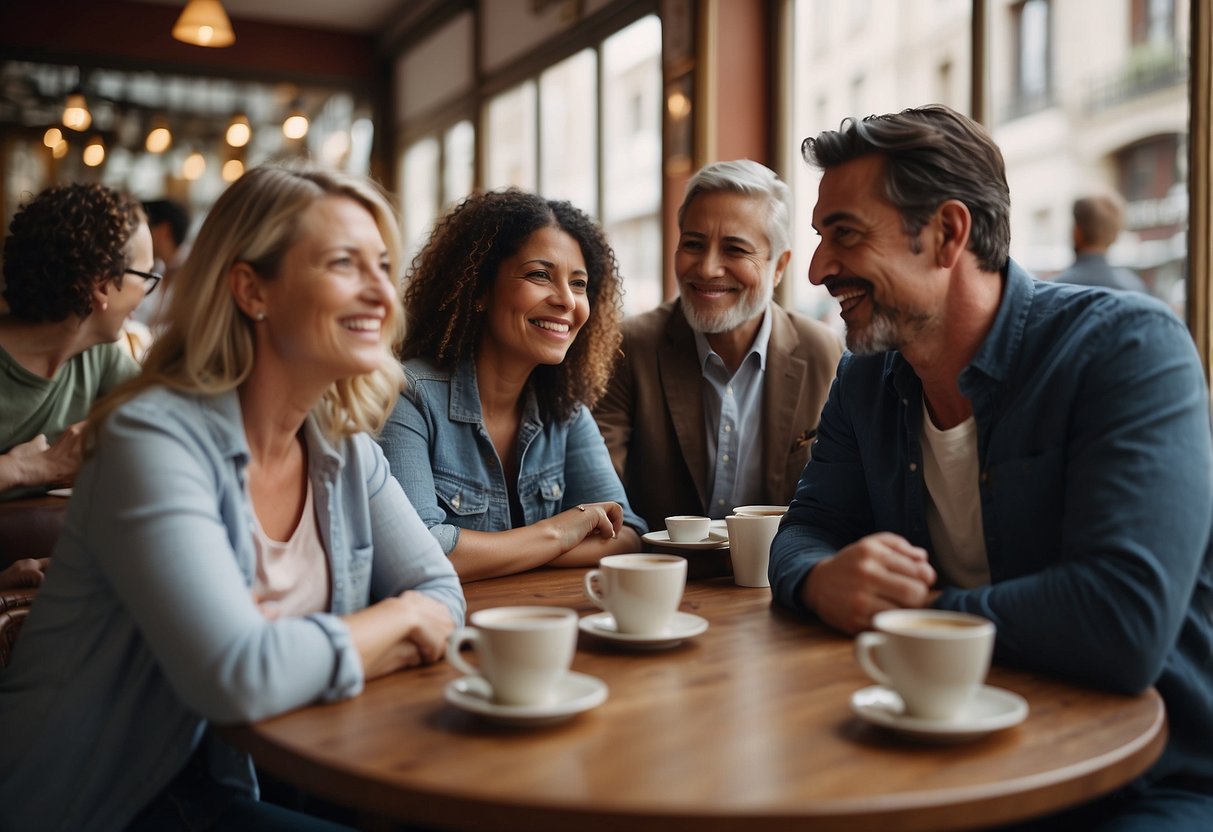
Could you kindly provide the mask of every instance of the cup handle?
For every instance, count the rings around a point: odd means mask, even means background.
[[[471,645],[473,650],[477,649],[480,642],[480,633],[473,627],[464,627],[455,631],[450,638],[446,655],[448,662],[467,676],[482,677],[481,670],[468,662],[460,653],[461,647],[466,643]]]
[[[887,639],[883,634],[875,632],[864,632],[858,635],[855,646],[856,659],[866,674],[875,681],[887,687],[892,687],[892,682],[888,675],[877,664],[874,654],[877,649],[886,643]]]
[[[601,570],[593,569],[586,573],[584,577],[584,590],[588,599],[601,609],[606,609],[604,596],[600,588],[597,588],[593,583],[595,578],[601,578],[602,574]]]

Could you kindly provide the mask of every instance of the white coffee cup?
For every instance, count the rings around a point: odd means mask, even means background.
[[[750,587],[769,587],[768,567],[771,544],[783,516],[776,514],[733,514],[726,518],[729,535],[730,556],[735,584]]]
[[[681,600],[685,588],[687,561],[679,556],[648,554],[622,554],[601,558],[599,568],[588,571],[584,579],[585,595],[597,606],[612,613],[619,633],[638,635],[658,635],[668,632],[671,620]]]
[[[666,528],[669,538],[672,542],[685,543],[692,543],[701,541],[708,537],[711,520],[708,516],[678,515],[665,518]]]
[[[735,507],[732,513],[736,515],[780,516],[781,518],[787,511],[789,506],[783,505],[744,505],[746,506]]]
[[[961,716],[988,674],[994,644],[995,626],[990,620],[972,614],[932,609],[905,609],[880,612],[873,619],[874,632],[864,632],[857,637],[855,649],[858,662],[868,676],[899,693],[907,715],[925,719],[952,720]]]
[[[552,702],[558,684],[569,670],[576,647],[579,614],[574,609],[546,606],[507,606],[476,611],[470,617],[471,626],[462,627],[451,635],[447,653],[448,661],[466,675],[482,679],[493,701],[505,705],[543,705]],[[468,643],[477,655],[479,667],[473,665],[460,655],[460,648]]]

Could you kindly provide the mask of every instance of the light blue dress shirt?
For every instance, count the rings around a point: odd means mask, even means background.
[[[709,516],[717,519],[726,517],[734,507],[761,502],[765,473],[762,467],[762,400],[767,348],[771,331],[770,310],[763,312],[763,318],[750,350],[734,374],[730,376],[722,358],[712,349],[705,335],[697,331],[694,336],[705,383],[703,390],[703,405],[708,472],[711,494],[708,504]]]
[[[342,616],[411,588],[444,602],[458,626],[466,609],[458,577],[394,480],[376,443],[362,434],[331,445],[309,417],[304,430],[318,527],[330,560],[331,612],[266,621],[251,598],[255,562],[246,474],[249,457],[237,393],[193,397],[157,387],[121,406],[107,421],[74,486],[65,529],[9,667],[0,678],[0,794],[4,823],[15,829],[120,830],[174,778],[202,742],[209,722],[238,723],[262,719],[303,705],[352,697],[364,687],[361,663]],[[255,795],[256,786],[248,756],[215,742],[209,750],[212,777]]]

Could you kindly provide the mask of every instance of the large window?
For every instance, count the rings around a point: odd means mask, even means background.
[[[624,282],[626,312],[639,312],[661,303],[661,28],[656,16],[648,16],[604,39],[597,49],[586,49],[542,71],[536,79],[530,79],[492,98],[485,107],[484,167],[486,188],[513,186],[535,190],[547,198],[569,200],[602,223],[615,250]]]
[[[661,302],[662,271],[661,220],[661,88],[661,25],[656,15],[648,15],[557,61],[515,74],[514,83],[484,98],[479,107],[479,134],[470,120],[445,129],[435,126],[404,145],[401,165],[405,231],[412,256],[423,244],[435,219],[475,187],[494,189],[512,186],[571,202],[602,224],[616,252],[624,282],[626,312],[640,312]],[[481,182],[475,182],[474,163],[478,146]],[[530,68],[536,60],[523,56],[520,63]]]
[[[820,0],[794,0],[795,38],[789,63],[793,125],[781,154],[796,197],[795,252],[786,299],[794,307],[839,325],[831,298],[803,280],[816,241],[809,226],[819,176],[799,159],[799,141],[824,129],[837,129],[841,118],[885,112],[941,101],[986,123],[1004,155],[1011,193],[1011,257],[1047,280],[1073,262],[1071,206],[1076,198],[1100,191],[1115,191],[1127,201],[1127,224],[1108,256],[1112,262],[1138,271],[1153,292],[1184,316],[1187,251],[1188,0],[981,0],[985,17],[982,113],[971,113],[970,73],[972,1],[954,0],[912,4],[891,0],[871,0],[867,26],[843,26]]]

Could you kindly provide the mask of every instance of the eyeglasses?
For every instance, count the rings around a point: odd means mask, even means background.
[[[136,275],[144,279],[144,288],[145,296],[151,294],[163,278],[163,274],[159,272],[146,272],[130,268],[126,268],[123,272]]]

